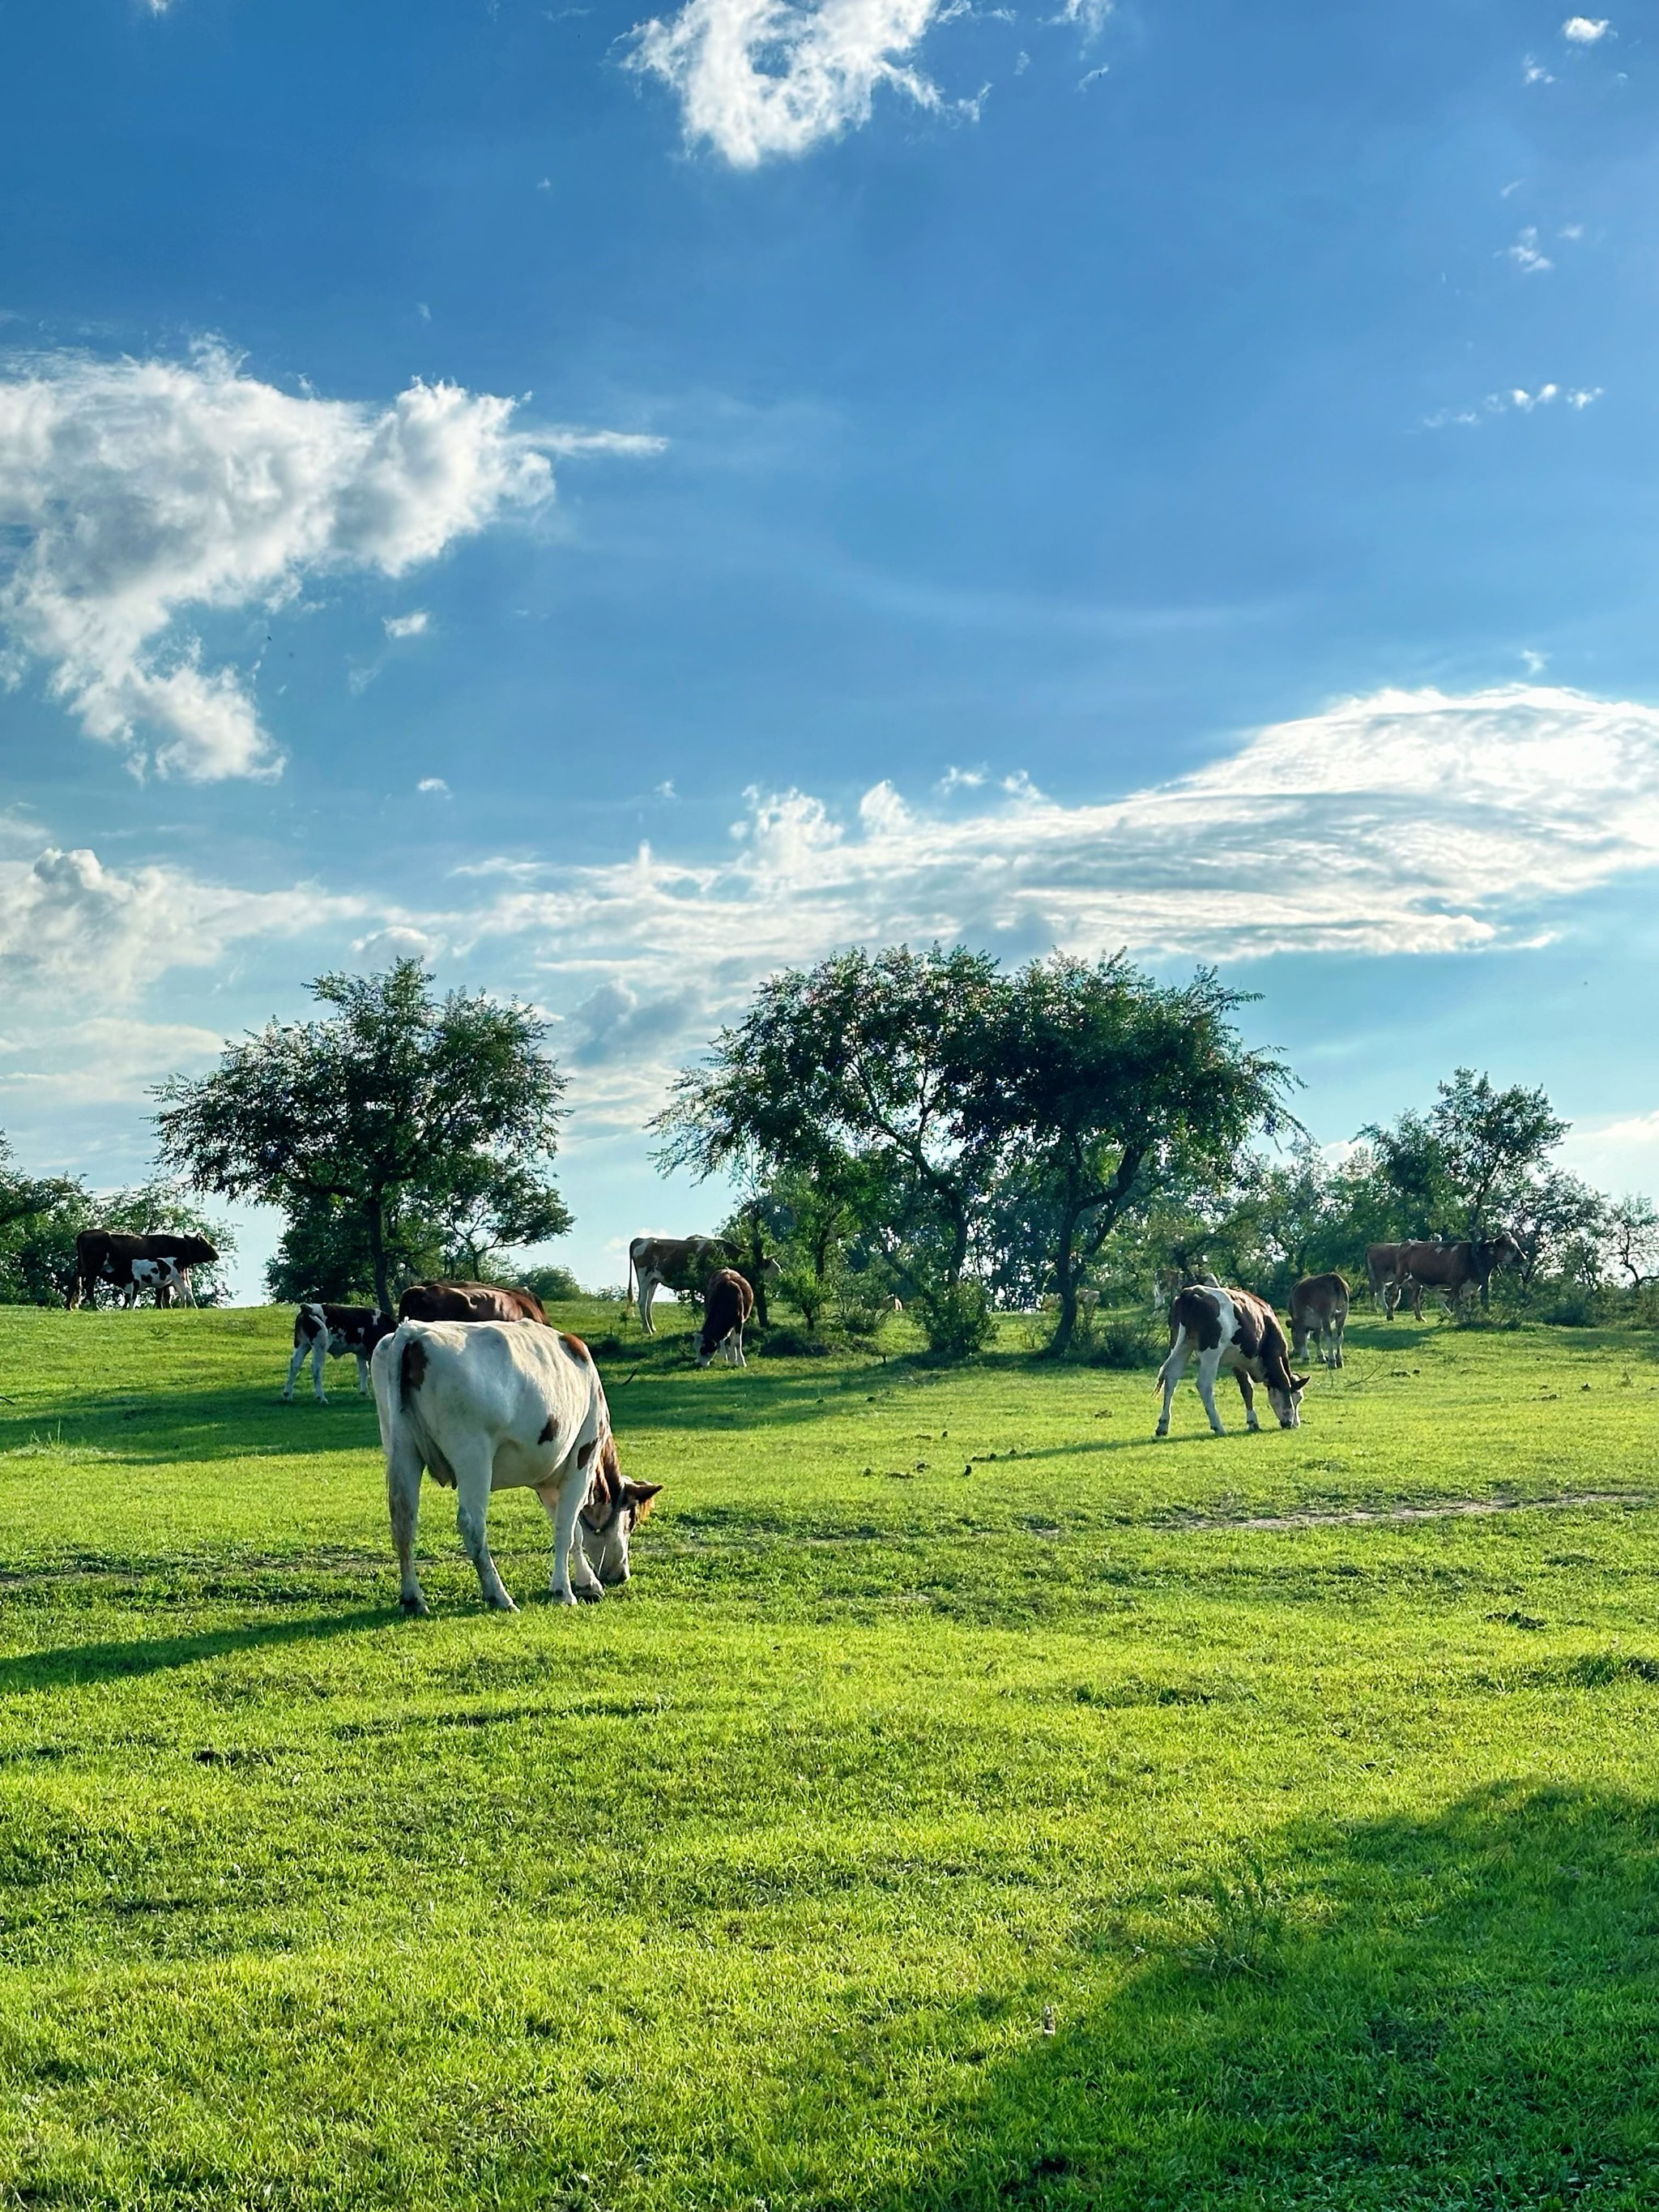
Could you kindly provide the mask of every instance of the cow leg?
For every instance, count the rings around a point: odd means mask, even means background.
[[[518,1610],[501,1580],[487,1543],[487,1514],[493,1469],[491,1458],[477,1448],[471,1454],[451,1461],[457,1478],[458,1502],[457,1523],[462,1543],[475,1565],[484,1601],[495,1609],[508,1612]]]
[[[313,1390],[316,1401],[321,1405],[327,1402],[324,1384],[325,1366],[327,1355],[327,1336],[325,1332],[316,1338],[312,1350]]]
[[[726,1354],[728,1364],[734,1367],[742,1368],[747,1366],[744,1352],[742,1332],[740,1326],[729,1333],[726,1342]]]
[[[295,1382],[310,1352],[311,1346],[302,1340],[295,1345],[290,1362],[284,1389],[282,1395],[283,1402],[292,1403]]]
[[[1247,1426],[1250,1431],[1259,1431],[1260,1425],[1255,1408],[1253,1382],[1248,1373],[1243,1368],[1234,1370],[1245,1410]]]
[[[1339,1369],[1345,1367],[1344,1340],[1346,1313],[1338,1316],[1334,1325],[1334,1350],[1332,1365]]]
[[[1185,1326],[1178,1326],[1176,1337],[1159,1376],[1163,1391],[1163,1405],[1155,1431],[1155,1437],[1166,1437],[1169,1431],[1172,1401],[1187,1362],[1188,1353]]]
[[[399,1566],[401,1605],[405,1613],[425,1617],[429,1612],[413,1561],[424,1466],[418,1450],[406,1435],[397,1436],[387,1456],[387,1493],[392,1537]]]
[[[1213,1433],[1223,1436],[1226,1433],[1215,1403],[1215,1384],[1220,1364],[1219,1347],[1214,1351],[1200,1351],[1197,1369],[1197,1388]]]
[[[652,1308],[659,1283],[654,1277],[641,1273],[637,1279],[637,1297],[639,1315],[643,1332],[647,1334],[655,1333],[652,1317]]]
[[[567,1462],[567,1473],[562,1486],[550,1480],[537,1491],[554,1527],[555,1555],[549,1591],[555,1604],[574,1605],[579,1598],[588,1602],[603,1599],[604,1589],[592,1569],[576,1532],[577,1520],[588,1488],[572,1462]]]
[[[368,1357],[360,1350],[356,1354],[359,1377],[358,1392],[359,1397],[367,1395],[368,1390],[370,1369]]]

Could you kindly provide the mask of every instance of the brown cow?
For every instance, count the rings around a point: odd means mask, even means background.
[[[1422,1319],[1425,1290],[1444,1290],[1454,1310],[1465,1290],[1473,1285],[1484,1289],[1492,1273],[1520,1256],[1519,1247],[1507,1232],[1501,1232],[1495,1239],[1462,1240],[1449,1243],[1423,1242],[1402,1243],[1397,1249],[1392,1284],[1395,1311],[1409,1288],[1414,1319]]]
[[[1171,1348],[1157,1380],[1164,1401],[1155,1433],[1160,1438],[1168,1436],[1172,1399],[1191,1352],[1198,1352],[1197,1388],[1214,1434],[1225,1434],[1214,1400],[1214,1381],[1224,1364],[1237,1374],[1249,1430],[1259,1429],[1251,1383],[1263,1382],[1282,1428],[1299,1427],[1299,1402],[1309,1377],[1291,1372],[1285,1333],[1271,1304],[1235,1287],[1191,1285],[1178,1292],[1170,1311]]]
[[[1291,1359],[1299,1362],[1305,1358],[1310,1335],[1318,1340],[1320,1361],[1331,1369],[1344,1366],[1343,1338],[1351,1297],[1348,1284],[1340,1273],[1329,1273],[1301,1279],[1293,1286],[1290,1303],[1292,1329]]]
[[[747,1279],[734,1269],[724,1268],[710,1276],[705,1291],[705,1316],[695,1353],[697,1366],[707,1367],[722,1349],[730,1364],[744,1368],[743,1331],[754,1306],[754,1294]]]
[[[701,1296],[711,1269],[724,1267],[736,1256],[731,1246],[717,1237],[698,1235],[682,1238],[644,1235],[631,1239],[629,1249],[629,1294],[636,1303],[641,1327],[646,1334],[655,1334],[651,1310],[658,1291],[665,1287],[693,1300]]]
[[[1401,1246],[1397,1243],[1376,1243],[1366,1248],[1366,1262],[1369,1290],[1373,1304],[1382,1308],[1386,1317],[1391,1315],[1392,1310],[1388,1298],[1388,1288],[1393,1279]]]
[[[398,1306],[398,1321],[441,1322],[506,1322],[532,1321],[546,1325],[546,1316],[539,1300],[525,1287],[511,1288],[480,1283],[440,1280],[412,1285],[404,1291]]]

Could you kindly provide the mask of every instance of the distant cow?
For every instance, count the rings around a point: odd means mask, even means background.
[[[169,1303],[175,1290],[193,1304],[187,1273],[191,1267],[214,1263],[220,1255],[205,1239],[191,1235],[161,1232],[137,1235],[91,1229],[77,1237],[76,1270],[69,1302],[71,1310],[94,1297],[100,1282],[114,1285],[125,1304],[131,1305],[143,1289],[154,1287],[159,1304]]]
[[[396,1329],[395,1317],[375,1308],[313,1302],[300,1306],[294,1326],[294,1347],[282,1400],[292,1403],[295,1378],[308,1356],[312,1361],[314,1395],[318,1402],[326,1403],[323,1378],[325,1358],[355,1355],[357,1360],[359,1395],[368,1392],[371,1357],[376,1343]]]
[[[555,1557],[550,1594],[560,1605],[595,1599],[630,1577],[629,1538],[662,1486],[631,1482],[620,1473],[603,1386],[588,1349],[577,1337],[514,1324],[404,1322],[376,1346],[371,1366],[387,1474],[388,1498],[404,1611],[424,1614],[428,1609],[413,1565],[422,1470],[457,1492],[459,1529],[489,1605],[506,1612],[516,1609],[496,1571],[487,1541],[487,1510],[493,1489],[525,1486],[536,1490],[555,1527]]]
[[[1392,1311],[1388,1301],[1388,1289],[1393,1279],[1401,1247],[1399,1243],[1378,1243],[1367,1246],[1366,1257],[1368,1286],[1373,1305],[1381,1307],[1386,1315]]]
[[[1198,1352],[1197,1387],[1214,1434],[1225,1434],[1214,1400],[1215,1378],[1223,1366],[1237,1375],[1250,1431],[1258,1430],[1252,1383],[1262,1382],[1282,1428],[1299,1427],[1299,1404],[1308,1377],[1291,1373],[1284,1330],[1270,1304],[1242,1289],[1193,1284],[1177,1292],[1170,1312],[1171,1349],[1157,1378],[1164,1402],[1155,1433],[1159,1438],[1168,1435],[1172,1399],[1189,1356]]]
[[[480,1283],[440,1280],[416,1284],[404,1291],[398,1303],[398,1319],[426,1322],[514,1322],[529,1320],[545,1324],[546,1316],[539,1300],[526,1288],[508,1288]]]
[[[1327,1367],[1340,1368],[1344,1365],[1343,1340],[1350,1303],[1349,1285],[1340,1273],[1329,1273],[1301,1279],[1292,1289],[1290,1304],[1292,1330],[1291,1358],[1297,1363],[1305,1358],[1310,1336],[1317,1341],[1320,1359]]]
[[[747,1279],[737,1271],[727,1267],[711,1275],[706,1286],[704,1320],[695,1352],[697,1367],[706,1368],[722,1350],[730,1365],[745,1367],[742,1334],[754,1306],[754,1294]]]
[[[701,1296],[711,1271],[725,1268],[736,1255],[730,1246],[720,1238],[702,1235],[682,1238],[642,1236],[633,1238],[629,1248],[629,1297],[636,1302],[641,1327],[646,1334],[655,1334],[651,1312],[657,1291],[664,1287],[692,1299]]]
[[[1492,1273],[1520,1256],[1519,1247],[1506,1231],[1492,1239],[1462,1240],[1449,1243],[1424,1242],[1403,1243],[1397,1248],[1392,1285],[1395,1292],[1393,1310],[1397,1310],[1401,1297],[1409,1291],[1414,1318],[1422,1319],[1424,1294],[1429,1289],[1443,1290],[1455,1308],[1465,1289],[1474,1285],[1484,1288]]]

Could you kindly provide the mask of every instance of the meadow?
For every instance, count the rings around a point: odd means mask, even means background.
[[[1210,1438],[1189,1379],[1160,1445],[1151,1374],[1042,1366],[1016,1339],[964,1370],[929,1370],[896,1334],[884,1353],[691,1370],[670,1306],[663,1340],[603,1355],[625,1469],[668,1486],[636,1540],[632,1587],[573,1613],[548,1604],[549,1527],[533,1498],[497,1498],[490,1534],[520,1615],[489,1615],[454,1536],[453,1498],[428,1484],[421,1532],[430,1621],[398,1615],[373,1411],[337,1363],[328,1406],[279,1404],[290,1316],[277,1311],[0,1314],[0,2203],[82,2207],[859,2208],[1632,2208],[1659,2203],[1659,1362],[1647,1337],[1356,1322],[1346,1371],[1313,1382],[1300,1431]],[[596,1340],[622,1328],[613,1308],[558,1313]]]

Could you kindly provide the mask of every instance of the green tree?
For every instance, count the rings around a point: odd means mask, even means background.
[[[17,1167],[10,1143],[0,1135],[0,1304],[59,1304],[65,1300],[75,1263],[76,1236],[94,1221],[94,1200],[79,1179],[29,1177]]]
[[[1628,1278],[1632,1291],[1639,1291],[1644,1285],[1659,1278],[1659,1211],[1646,1196],[1630,1192],[1608,1206],[1604,1228],[1613,1263]]]
[[[788,1172],[813,1176],[841,1159],[859,1163],[862,1223],[908,1298],[915,1298],[936,1346],[955,1349],[987,1326],[983,1286],[966,1280],[975,1218],[998,1169],[996,1140],[963,1103],[989,1012],[1005,987],[995,962],[966,948],[915,953],[906,948],[842,953],[809,970],[787,969],[764,982],[744,1021],[719,1033],[704,1065],[682,1072],[669,1106],[654,1120],[659,1165],[688,1167],[696,1177],[736,1170],[763,1188]]]
[[[514,1241],[533,1217],[540,1236],[559,1233],[570,1220],[546,1172],[556,1146],[564,1080],[542,1048],[547,1025],[529,1008],[455,991],[439,1001],[430,976],[416,959],[400,958],[386,971],[365,976],[325,974],[311,988],[330,1016],[302,1024],[271,1024],[226,1050],[217,1068],[198,1081],[175,1078],[160,1088],[157,1121],[162,1160],[198,1188],[280,1206],[296,1217],[331,1200],[362,1223],[377,1302],[390,1308],[388,1231],[401,1212]]]
[[[1438,1084],[1437,1102],[1426,1121],[1443,1164],[1446,1179],[1462,1212],[1461,1234],[1474,1239],[1490,1236],[1501,1224],[1501,1212],[1528,1180],[1544,1172],[1549,1154],[1567,1133],[1570,1124],[1556,1115],[1544,1091],[1516,1085],[1497,1091],[1487,1076],[1460,1066],[1450,1081]]]
[[[1285,1105],[1291,1077],[1277,1054],[1245,1047],[1231,1017],[1251,996],[1224,988],[1213,970],[1200,969],[1188,984],[1160,987],[1119,954],[1091,964],[1062,954],[1032,962],[1015,976],[984,1029],[963,1115],[982,1149],[1021,1160],[1034,1211],[1047,1221],[1048,1258],[1059,1310],[1051,1351],[1063,1354],[1075,1333],[1079,1292],[1086,1269],[1116,1224],[1146,1190],[1165,1178],[1187,1179],[1229,1169],[1252,1132],[1296,1127]]]

